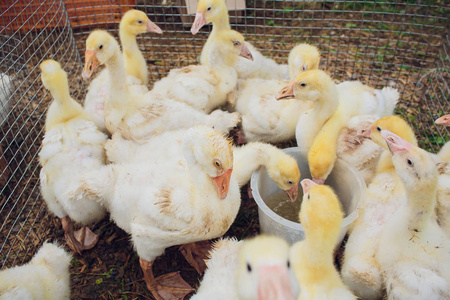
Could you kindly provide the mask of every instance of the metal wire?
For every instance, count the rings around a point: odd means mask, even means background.
[[[69,75],[69,83],[73,98],[83,101],[86,86],[80,78],[86,36],[93,28],[105,28],[117,35],[120,16],[131,7],[142,10],[165,31],[163,35],[149,34],[138,36],[138,42],[147,60],[151,85],[174,68],[196,63],[211,27],[206,25],[195,37],[189,31],[194,16],[188,15],[185,0],[45,0],[21,1],[7,0],[0,3],[0,145],[0,167],[3,160],[8,166],[0,168],[0,268],[23,263],[48,236],[48,228],[42,224],[51,224],[51,220],[40,197],[38,180],[39,166],[37,158],[42,138],[45,114],[51,98],[40,82],[38,65],[46,58],[58,59]],[[449,99],[450,46],[448,28],[449,6],[443,0],[412,1],[392,0],[335,0],[313,1],[263,0],[246,0],[246,10],[230,11],[231,25],[265,54],[284,64],[290,50],[296,43],[307,42],[319,47],[322,57],[321,68],[325,69],[337,80],[360,80],[377,88],[388,85],[398,88],[402,95],[397,111],[410,121],[416,128],[422,147],[435,152],[449,139],[448,129],[434,125],[434,118],[450,112]],[[228,1],[236,6],[238,0]]]

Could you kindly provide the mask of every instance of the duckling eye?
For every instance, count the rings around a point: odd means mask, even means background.
[[[305,83],[301,83],[300,86],[304,87],[308,84]]]
[[[98,48],[100,51],[103,47],[103,45],[99,45]]]
[[[144,22],[142,20],[138,20],[138,24],[142,24]]]
[[[240,42],[238,41],[233,41],[233,45],[236,46],[240,45]]]
[[[288,259],[287,264],[287,268],[290,268],[290,261]]]
[[[294,183],[293,182],[292,180],[288,180],[288,184],[290,185]]]
[[[381,128],[378,126],[377,125],[376,129],[381,132]]]
[[[307,199],[310,200],[310,194],[308,194]]]
[[[247,264],[247,268],[248,272],[251,272],[252,270],[252,268],[250,264],[248,262]]]
[[[303,71],[307,70],[307,66],[305,65],[303,65],[302,69]]]
[[[207,11],[210,11],[211,10],[211,6],[210,5],[207,9]]]
[[[221,162],[219,160],[215,159],[213,162],[214,165],[218,168],[222,167],[221,166]]]
[[[409,159],[407,159],[407,162],[409,166],[413,166],[413,162]]]

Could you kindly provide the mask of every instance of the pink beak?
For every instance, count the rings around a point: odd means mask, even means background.
[[[146,24],[146,28],[147,32],[154,32],[160,34],[164,33],[163,32],[160,27],[156,25],[156,24],[149,20],[147,20]]]
[[[291,287],[289,275],[286,266],[261,266],[258,271],[258,300],[295,300]]]
[[[360,128],[357,132],[357,135],[370,138],[372,130],[372,126],[374,125],[371,125],[365,128],[361,129]]]
[[[97,58],[94,50],[86,50],[85,53],[85,64],[82,73],[82,77],[85,81],[86,80],[92,75],[95,70],[100,64],[100,63]]]
[[[232,170],[232,168],[230,168],[221,175],[212,178],[215,183],[217,191],[218,197],[222,200],[226,198],[229,188],[230,181]]]
[[[242,57],[246,58],[252,61],[253,61],[253,57],[250,51],[246,45],[244,44],[246,43],[242,43],[241,51],[239,55]]]
[[[204,12],[201,12],[197,11],[194,22],[193,23],[191,27],[191,32],[194,36],[206,23],[206,20]]]
[[[295,81],[291,81],[288,86],[285,87],[280,90],[277,94],[276,99],[279,100],[292,98],[296,98],[295,97],[294,91]]]
[[[318,184],[313,181],[309,179],[305,179],[301,181],[302,189],[303,189],[303,193],[305,194],[309,192],[310,188]]]
[[[313,177],[312,181],[317,184],[319,185],[323,185],[325,181],[325,179],[317,178]]]
[[[450,126],[450,114],[448,114],[443,116],[442,116],[435,121],[436,124],[439,125]]]
[[[381,131],[382,138],[383,137],[384,138],[392,154],[393,154],[404,151],[408,151],[414,147],[412,144],[406,141],[388,130],[385,129]]]
[[[294,203],[296,200],[298,196],[298,185],[296,185],[290,189],[285,191],[288,195],[292,203]]]

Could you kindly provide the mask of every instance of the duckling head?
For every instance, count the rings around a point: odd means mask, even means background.
[[[212,23],[216,23],[221,20],[228,19],[228,13],[226,5],[224,0],[199,0],[197,7],[196,15],[193,23],[191,27],[191,32],[194,36],[205,24]]]
[[[289,257],[289,246],[286,241],[278,237],[261,235],[255,238],[244,241],[239,253],[239,263],[236,275],[236,283],[239,300],[249,300],[282,299],[291,300],[296,299],[299,290],[297,282],[290,266]]]
[[[54,244],[46,242],[42,246],[36,254],[32,259],[32,264],[45,266],[51,269],[56,276],[62,275],[68,273],[68,269],[72,258],[70,254],[69,254],[62,248]]]
[[[55,99],[61,99],[63,95],[58,95],[58,93],[67,93],[68,89],[68,83],[67,74],[62,68],[59,62],[50,59],[44,61],[40,64],[41,74],[41,79],[45,88],[51,91]]]
[[[285,191],[288,195],[291,201],[291,202],[295,202],[298,196],[298,187],[300,179],[300,173],[297,162],[293,157],[283,152],[277,152],[277,154],[272,155],[270,160],[267,166],[267,171],[269,175],[279,187]]]
[[[333,248],[339,235],[344,214],[339,200],[332,188],[326,185],[319,185],[309,179],[305,179],[301,181],[304,194],[299,217],[301,223],[304,228],[306,237],[309,239],[320,241],[322,243],[329,243],[332,249]]]
[[[200,165],[203,170],[211,179],[216,188],[217,194],[220,199],[225,199],[228,193],[233,165],[233,153],[231,140],[224,137],[223,134],[207,126],[196,126],[188,130],[183,141],[183,151],[187,161],[192,165]]]
[[[236,59],[240,56],[253,61],[252,55],[244,41],[244,37],[239,32],[232,30],[227,30],[219,33],[213,38],[215,40],[214,47],[210,52],[209,56],[209,62],[215,62],[220,59],[223,59],[227,65],[232,65]]]
[[[360,134],[365,136],[369,136],[372,140],[374,142],[385,149],[385,150],[389,150],[384,138],[381,136],[381,131],[385,129],[390,131],[394,133],[410,143],[417,145],[417,140],[415,136],[414,131],[410,125],[406,121],[397,115],[393,115],[378,119],[375,123],[363,130]]]
[[[442,116],[439,118],[435,120],[435,124],[439,125],[443,125],[449,127],[450,127],[450,114],[449,114]]]
[[[302,43],[296,46],[291,50],[289,55],[288,62],[290,77],[292,79],[294,79],[301,73],[308,70],[318,69],[320,61],[320,54],[317,47],[307,44]]]
[[[328,139],[322,138],[318,139],[316,138],[313,144],[308,152],[308,161],[310,172],[314,182],[318,184],[323,184],[333,169],[337,158],[336,152],[336,143],[330,143]]]
[[[159,27],[150,20],[144,12],[137,10],[132,9],[126,12],[123,16],[120,22],[119,28],[121,33],[123,32],[132,36],[135,36],[141,33],[152,32],[159,33],[157,34],[162,34],[163,32],[160,27]]]
[[[83,69],[82,76],[85,80],[89,78],[93,73],[98,66],[103,64],[107,62],[114,54],[120,53],[120,48],[118,43],[112,35],[107,32],[103,30],[96,30],[91,32],[86,41],[85,64]]]
[[[404,183],[406,187],[421,188],[425,188],[427,185],[436,187],[438,179],[438,171],[435,163],[431,156],[424,150],[423,150],[388,130],[385,129],[381,131],[381,135],[385,140],[392,155],[392,159],[397,173]]]
[[[300,74],[278,93],[277,100],[287,99],[294,98],[304,100],[314,101],[320,98],[324,92],[331,92],[336,89],[334,83],[329,75],[325,72],[321,70],[309,70]]]

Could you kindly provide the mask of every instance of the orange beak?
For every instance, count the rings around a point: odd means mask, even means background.
[[[194,22],[193,23],[191,27],[191,32],[194,36],[206,23],[206,21],[205,14],[206,13],[197,11]]]
[[[287,86],[281,89],[276,97],[277,100],[281,100],[286,99],[295,98],[294,91],[295,81],[291,81]]]
[[[246,45],[244,44],[246,43],[242,43],[241,51],[240,52],[239,56],[246,58],[252,61],[253,61],[253,57],[250,51]]]
[[[212,178],[215,183],[217,191],[218,197],[222,200],[226,198],[229,188],[230,181],[232,170],[232,168],[230,168],[221,175],[216,177],[212,177]]]
[[[440,125],[450,126],[450,114],[446,115],[445,115],[439,118],[435,121],[435,124]]]
[[[159,28],[156,24],[149,20],[147,20],[146,24],[146,28],[147,32],[154,32],[160,34],[164,33],[163,32],[160,27]]]
[[[301,181],[302,189],[303,189],[303,193],[305,194],[309,192],[310,188],[318,184],[313,181],[309,179],[305,179]]]
[[[84,80],[86,80],[91,77],[96,68],[100,65],[100,63],[97,58],[94,50],[86,50],[85,55],[85,64],[82,72],[82,76]]]
[[[295,300],[292,290],[289,275],[286,267],[282,266],[261,266],[258,271],[258,300],[270,300],[274,299],[285,300]]]
[[[295,202],[298,196],[298,185],[296,185],[290,189],[285,191],[288,195],[292,203]]]

